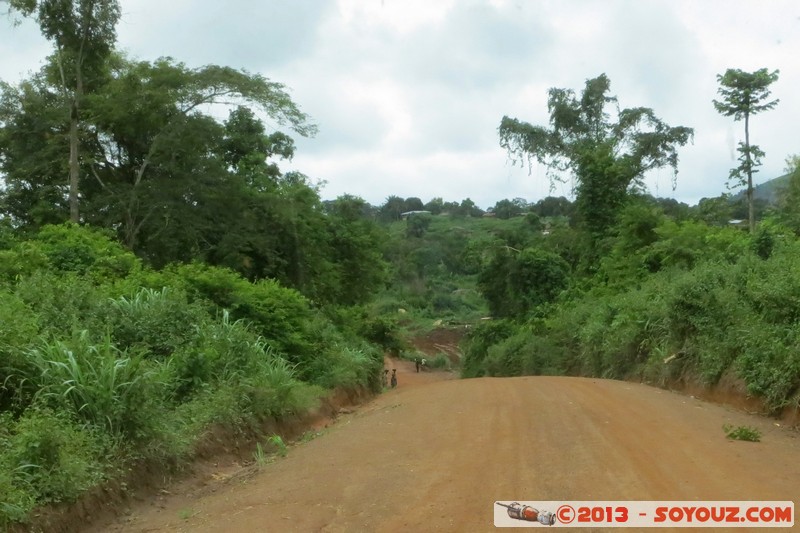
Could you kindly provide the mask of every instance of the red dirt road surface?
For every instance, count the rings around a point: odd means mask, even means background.
[[[190,532],[414,532],[447,531],[469,532],[493,530],[494,501],[595,500],[790,500],[800,504],[800,440],[797,432],[777,426],[774,421],[643,385],[606,380],[560,377],[489,378],[459,380],[444,372],[415,372],[412,363],[395,361],[400,385],[341,418],[318,438],[289,447],[288,455],[245,475],[232,475],[206,487],[168,496],[162,502],[144,502],[118,523],[94,530],[125,532],[183,531]],[[725,423],[755,427],[762,432],[762,442],[729,441],[722,428]]]

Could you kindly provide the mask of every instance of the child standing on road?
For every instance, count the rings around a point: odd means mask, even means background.
[[[397,382],[396,369],[393,369],[392,371],[391,382],[391,387],[394,388],[397,386]]]

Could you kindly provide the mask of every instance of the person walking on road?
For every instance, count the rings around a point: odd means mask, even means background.
[[[391,382],[391,386],[392,388],[396,388],[397,384],[397,377],[396,373],[397,369],[393,369],[392,371]]]
[[[419,373],[420,369],[420,362],[419,358],[415,358],[415,364],[416,372]]]

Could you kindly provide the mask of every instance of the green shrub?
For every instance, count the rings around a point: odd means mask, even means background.
[[[249,414],[255,420],[261,420],[268,417],[279,418],[298,413],[316,406],[318,398],[325,392],[320,388],[300,381],[295,378],[292,366],[284,360],[276,357],[270,360],[261,361],[251,376],[243,378],[243,400],[242,409]]]
[[[777,324],[795,323],[800,320],[800,267],[797,260],[797,256],[793,254],[782,253],[773,255],[768,261],[742,262],[736,272],[736,284],[739,289],[741,296],[763,319],[770,323]]]
[[[488,303],[492,315],[498,317],[521,317],[538,306],[551,302],[567,287],[570,273],[569,265],[559,256],[550,252],[534,248],[527,248],[519,252],[503,247],[496,250],[492,259],[482,270],[478,279],[478,287]]]
[[[462,377],[480,377],[486,375],[486,370],[484,362],[487,357],[489,348],[494,345],[513,335],[518,328],[511,322],[503,320],[483,322],[469,331],[462,342],[462,351],[464,355],[462,370]]]
[[[98,229],[68,223],[60,226],[49,225],[42,228],[35,238],[35,242],[39,243],[43,252],[53,269],[63,272],[73,272],[81,275],[86,274],[96,281],[106,281],[110,279],[123,278],[136,272],[141,266],[139,261],[134,255],[123,248],[111,235]]]
[[[28,276],[40,270],[48,268],[49,264],[49,260],[45,254],[40,243],[24,241],[10,249],[0,250],[0,283],[7,284],[11,284],[20,279]]]
[[[374,343],[395,356],[399,355],[406,347],[399,333],[396,323],[390,318],[383,316],[366,318],[359,329],[360,335],[370,342]]]
[[[736,362],[739,375],[744,379],[750,393],[763,397],[769,410],[776,411],[789,404],[791,396],[800,386],[800,357],[797,351],[800,340],[793,327],[771,325],[756,321],[743,327],[741,331],[742,350]]]
[[[450,358],[446,355],[442,353],[439,353],[427,363],[432,368],[444,370],[451,370],[452,364]]]
[[[163,273],[153,276],[149,281],[151,288],[154,281],[162,286],[182,287],[187,292],[191,300],[200,300],[213,303],[212,315],[225,309],[229,310],[232,318],[244,320],[252,324],[254,332],[263,337],[279,352],[286,355],[292,362],[303,365],[305,359],[311,357],[306,326],[312,315],[308,301],[298,291],[283,287],[275,280],[263,280],[252,284],[231,270],[196,263],[173,267]]]
[[[74,330],[104,331],[100,307],[105,298],[103,291],[88,280],[73,273],[62,274],[44,271],[39,271],[19,281],[14,292],[33,312],[37,316],[40,327],[40,333],[46,337],[60,337],[69,336]]]
[[[735,440],[739,440],[755,442],[759,442],[761,438],[761,432],[756,428],[745,426],[740,426],[734,427],[726,423],[723,428],[727,438]]]
[[[189,454],[203,434],[213,426],[220,426],[241,432],[257,432],[264,419],[274,419],[314,407],[324,391],[320,388],[298,381],[291,366],[283,359],[272,356],[259,362],[247,373],[228,374],[225,380],[218,380],[214,386],[202,387],[165,417],[165,425],[168,432],[162,444],[166,456],[181,457]]]
[[[130,298],[120,297],[107,302],[107,319],[115,344],[123,349],[139,349],[158,357],[166,357],[178,349],[188,344],[194,339],[197,327],[207,319],[207,314],[200,306],[189,304],[183,293],[163,287],[160,291],[149,289],[141,289]]]
[[[35,401],[57,410],[63,410],[93,426],[102,429],[112,436],[131,442],[140,442],[154,435],[156,431],[156,424],[166,388],[161,367],[149,364],[139,356],[117,348],[108,337],[94,344],[86,331],[74,335],[69,341],[42,341],[26,353],[35,370],[23,378],[34,384],[37,390]]]
[[[308,367],[314,383],[330,389],[337,387],[351,388],[366,387],[374,391],[380,390],[380,374],[383,368],[383,355],[377,350],[366,346],[359,348],[341,345],[335,345],[330,347],[311,362]]]
[[[30,511],[36,504],[37,496],[26,475],[26,470],[30,469],[24,461],[20,464],[19,458],[11,455],[12,445],[11,441],[15,434],[16,423],[10,413],[0,412],[0,528],[4,528],[15,522],[24,522]]]
[[[767,228],[761,227],[757,232],[753,238],[752,245],[751,245],[753,252],[757,254],[763,260],[769,259],[775,246],[775,238],[771,231]]]
[[[0,353],[0,412],[11,409],[18,409],[22,406],[27,405],[35,391],[28,387],[16,377],[29,369],[29,364],[24,355],[24,351],[34,340],[38,334],[39,326],[37,317],[25,304],[20,298],[3,290],[0,290]]]
[[[484,363],[486,375],[495,376],[540,375],[555,375],[563,373],[565,354],[563,349],[544,337],[538,335],[528,328],[521,328],[517,333],[490,347]]]
[[[196,390],[208,384],[217,384],[251,374],[261,362],[278,358],[273,350],[264,339],[258,336],[241,320],[233,321],[227,311],[222,311],[220,319],[193,326],[192,342],[177,350],[170,362],[175,376],[175,392],[177,401],[181,401]]]
[[[0,458],[8,475],[9,471],[17,488],[16,495],[12,491],[10,504],[18,511],[29,511],[25,507],[33,501],[38,505],[46,503],[73,500],[85,490],[102,480],[102,465],[99,461],[104,455],[104,445],[95,434],[76,424],[64,414],[46,410],[28,410],[13,426],[12,431],[1,441]]]

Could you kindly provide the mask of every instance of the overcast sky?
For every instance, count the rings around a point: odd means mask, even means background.
[[[177,0],[123,0],[118,46],[135,58],[150,60],[169,55],[194,67],[212,63],[247,69],[287,85],[295,100],[320,128],[313,139],[297,138],[297,156],[281,168],[300,171],[316,180],[324,180],[323,197],[329,199],[348,192],[379,206],[390,195],[459,201],[468,196],[484,209],[504,198],[522,197],[532,202],[551,194],[544,169],[513,167],[498,142],[497,129],[503,114],[546,126],[548,88],[570,88],[580,93],[586,80],[605,72],[611,80],[611,92],[623,107],[649,106],[670,125],[694,127],[695,142],[681,149],[677,187],[673,192],[671,170],[655,171],[647,180],[653,195],[674,197],[690,204],[723,192],[730,167],[736,166],[735,144],[744,137],[743,124],[718,114],[710,101],[718,96],[716,76],[728,68],[780,70],[780,80],[773,85],[773,97],[781,99],[777,108],[751,119],[751,140],[767,153],[756,183],[783,175],[787,156],[800,153],[800,2],[793,0],[230,0],[219,2]],[[0,79],[13,83],[40,67],[50,47],[32,22],[13,27],[5,16],[0,19]],[[555,194],[571,197],[571,185],[557,185]]]

